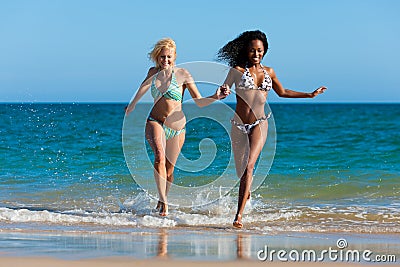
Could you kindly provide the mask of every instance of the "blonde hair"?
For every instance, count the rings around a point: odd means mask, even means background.
[[[169,38],[164,38],[160,40],[154,45],[154,46],[152,50],[148,55],[150,59],[154,62],[157,68],[160,67],[158,63],[157,59],[161,52],[163,48],[174,50],[174,54],[176,59],[176,45],[173,39]]]

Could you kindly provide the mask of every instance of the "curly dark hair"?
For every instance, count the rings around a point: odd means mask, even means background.
[[[240,66],[244,67],[247,63],[248,60],[247,55],[247,49],[251,41],[255,40],[259,40],[263,42],[265,51],[264,57],[268,49],[268,44],[266,34],[258,30],[252,31],[246,31],[242,33],[236,38],[229,42],[218,51],[217,56],[217,61],[223,61],[227,62],[230,67]]]

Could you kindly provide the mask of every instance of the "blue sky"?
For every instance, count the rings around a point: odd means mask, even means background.
[[[273,67],[284,87],[301,91],[310,91],[325,84],[330,90],[313,100],[300,100],[307,102],[400,102],[399,66],[400,58],[400,1],[375,0],[298,1],[294,0],[258,1],[253,2],[241,1],[110,1],[93,0],[81,1],[74,0],[56,1],[10,1],[0,0],[0,102],[128,102],[152,65],[147,56],[153,44],[162,37],[172,37],[178,45],[177,63],[197,61],[214,61],[216,53],[220,47],[243,31],[259,29],[266,33],[270,44],[270,49],[263,61],[264,65]],[[271,92],[269,102],[300,102],[292,99],[281,99]],[[203,89],[202,94],[207,95],[212,89]]]

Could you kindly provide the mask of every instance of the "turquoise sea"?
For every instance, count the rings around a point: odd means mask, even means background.
[[[162,218],[152,211],[156,202],[134,177],[148,177],[149,184],[154,184],[154,179],[143,165],[133,166],[136,161],[127,162],[123,144],[124,104],[32,104],[0,104],[0,230],[5,231],[29,231],[42,232],[55,231],[81,233],[100,232],[131,233],[146,229],[153,231],[160,229],[180,230],[213,229],[230,229],[236,207],[237,188],[213,202],[194,206],[172,206],[168,217]],[[400,104],[270,104],[276,131],[272,165],[265,168],[259,161],[257,171],[266,177],[254,192],[246,210],[244,231],[264,235],[273,235],[290,232],[311,233],[400,234]],[[226,130],[217,123],[205,117],[188,123],[186,139],[182,152],[185,158],[193,161],[202,155],[213,154],[212,163],[200,173],[191,171],[184,167],[176,169],[175,180],[177,185],[188,187],[207,184],[228,167],[227,158],[230,152],[229,139]],[[181,196],[182,203],[193,203],[197,199],[204,199],[204,192],[194,193]],[[145,105],[136,109],[136,118],[147,116]],[[136,160],[146,160],[151,163],[151,153],[146,153]],[[212,140],[215,145],[200,145],[203,139]],[[138,138],[144,133],[139,124],[136,129]],[[143,140],[146,151],[150,151]],[[133,151],[139,151],[134,147],[129,147]]]

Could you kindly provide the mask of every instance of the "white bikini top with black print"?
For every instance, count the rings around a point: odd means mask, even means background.
[[[268,91],[272,89],[272,80],[267,72],[261,64],[264,74],[264,79],[260,87],[257,88],[254,82],[254,79],[250,73],[249,69],[246,67],[238,86],[238,89],[247,90],[257,90]]]

